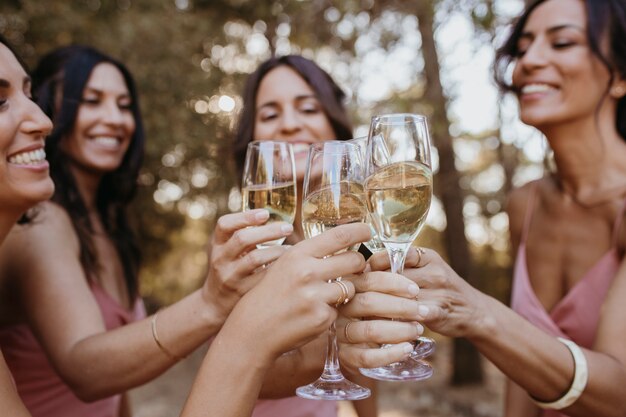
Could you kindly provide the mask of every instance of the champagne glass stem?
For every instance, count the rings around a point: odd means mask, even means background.
[[[386,247],[390,258],[391,268],[391,272],[394,273],[401,274],[403,271],[405,260],[411,243],[393,243],[385,242]]]
[[[325,359],[324,370],[321,378],[330,381],[339,380],[343,378],[339,365],[335,322],[333,321],[329,328],[328,333],[327,353]]]

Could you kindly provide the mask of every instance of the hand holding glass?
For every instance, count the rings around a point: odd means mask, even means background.
[[[292,224],[296,213],[296,175],[294,157],[291,143],[268,141],[258,141],[249,143],[246,156],[242,183],[243,203],[243,211],[258,209],[266,209],[269,213],[268,223],[282,221]],[[256,245],[260,248],[281,245],[286,238],[282,238]]]
[[[326,141],[311,145],[305,177],[302,210],[302,221],[304,232],[307,238],[311,238],[339,225],[366,221],[367,213],[362,183],[362,164],[359,150],[356,145],[338,141]],[[353,383],[342,375],[338,361],[335,322],[329,329],[327,353],[323,372],[319,379],[312,383],[298,388],[295,393],[301,397],[311,399],[336,400],[356,400],[370,397],[370,390]],[[356,250],[358,245],[349,249]]]
[[[367,147],[365,169],[365,190],[368,209],[379,238],[387,249],[391,263],[391,273],[402,273],[407,252],[424,224],[430,207],[432,195],[432,176],[430,154],[430,140],[425,116],[406,114],[391,114],[372,117]],[[359,370],[366,376],[381,380],[419,380],[429,378],[433,372],[432,367],[421,359],[434,351],[434,340],[422,336],[418,341],[415,351],[406,360],[377,368]]]

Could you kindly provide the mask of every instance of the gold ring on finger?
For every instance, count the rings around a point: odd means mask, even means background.
[[[415,247],[418,256],[418,260],[416,264],[416,267],[419,267],[421,262],[422,256],[423,255],[425,254],[425,250],[423,248],[419,247]]]
[[[346,284],[340,280],[336,280],[332,282],[338,285],[341,289],[341,294],[338,298],[335,304],[335,307],[338,307],[342,305],[342,304],[346,304],[349,300],[349,293],[348,288]]]
[[[356,343],[350,338],[349,333],[349,326],[355,322],[353,321],[349,321],[344,328],[344,334],[346,341],[347,341],[352,344]]]

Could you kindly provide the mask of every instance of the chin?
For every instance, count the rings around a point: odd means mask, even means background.
[[[30,203],[28,208],[37,204],[41,202],[49,200],[53,196],[55,188],[53,183],[51,179],[49,182],[43,183],[37,187],[33,187],[28,194],[28,202]]]

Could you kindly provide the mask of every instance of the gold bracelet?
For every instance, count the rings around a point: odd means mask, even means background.
[[[158,310],[153,316],[151,322],[152,335],[154,340],[161,351],[166,354],[170,358],[179,361],[184,359],[174,354],[164,347],[160,341],[157,332],[157,320]]]

